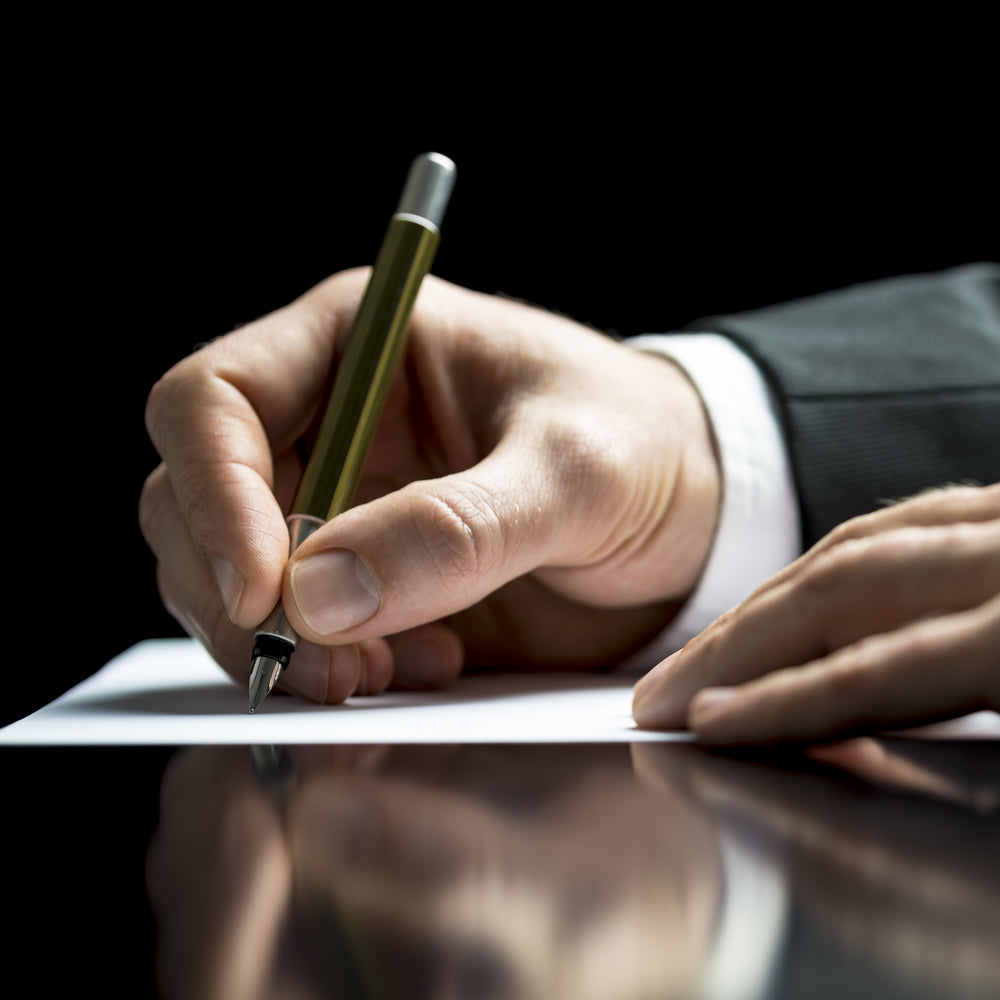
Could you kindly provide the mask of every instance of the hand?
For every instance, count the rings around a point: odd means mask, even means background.
[[[939,490],[845,523],[686,646],[652,670],[636,687],[633,711],[637,723],[644,728],[690,727],[704,742],[728,744],[827,739],[844,732],[926,722],[984,708],[1000,709],[1000,485]]]
[[[794,899],[794,917],[810,926],[809,943],[802,953],[792,944],[782,957],[784,968],[795,968],[807,953],[818,982],[836,978],[838,989],[817,991],[842,996],[867,995],[876,980],[886,995],[912,996],[917,982],[922,995],[994,997],[1000,976],[1000,870],[996,864],[997,824],[997,757],[992,745],[913,740],[859,738],[843,744],[835,756],[810,745],[801,756],[816,757],[852,773],[850,778],[797,765],[797,752],[743,757],[704,753],[688,756],[683,780],[702,809],[718,823],[718,842],[742,847],[743,863],[756,873],[751,901],[755,931],[767,928],[767,900]],[[672,758],[678,743],[639,742],[632,749],[648,781]],[[668,769],[663,782],[683,786]],[[762,892],[769,885],[786,886],[785,891]]]
[[[157,558],[159,587],[166,606],[237,681],[247,682],[252,632],[281,597],[290,621],[303,639],[281,683],[318,702],[337,702],[353,693],[375,693],[388,685],[433,686],[453,680],[464,664],[484,668],[592,668],[620,660],[659,632],[698,577],[716,524],[720,479],[705,416],[695,389],[672,363],[632,350],[578,324],[527,306],[427,279],[416,303],[405,356],[368,457],[354,507],[316,532],[289,560],[285,514],[301,470],[299,452],[320,410],[326,381],[363,292],[365,272],[346,272],[328,280],[286,308],[210,344],[168,371],[150,393],[146,426],[164,463],[148,479],[139,507],[144,535]]]

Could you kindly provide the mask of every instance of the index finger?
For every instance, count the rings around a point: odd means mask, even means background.
[[[276,459],[291,450],[316,412],[341,334],[348,327],[363,286],[364,274],[354,271],[328,281],[285,308],[209,344],[168,371],[151,390],[146,411],[147,431],[166,467],[170,482],[194,545],[220,578],[228,580],[227,610],[236,625],[252,629],[270,612],[280,595],[281,574],[288,557],[288,534],[277,494],[288,494],[295,484],[276,480]]]

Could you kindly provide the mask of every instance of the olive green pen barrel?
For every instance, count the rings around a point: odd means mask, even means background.
[[[315,444],[299,485],[289,516],[290,552],[323,524],[350,507],[362,468],[404,346],[411,313],[423,279],[430,268],[440,240],[440,225],[454,182],[455,166],[447,157],[430,152],[413,160],[396,212],[390,220],[337,370]],[[299,641],[279,604],[255,632],[249,690],[251,714],[271,691]]]
[[[290,512],[327,521],[349,508],[389,389],[401,356],[414,303],[424,277],[429,270],[441,238],[438,229],[425,220],[411,215],[395,214],[390,221],[337,372],[310,459],[303,474]]]

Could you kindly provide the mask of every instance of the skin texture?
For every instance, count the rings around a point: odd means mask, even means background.
[[[640,354],[563,317],[429,278],[418,299],[407,346],[352,508],[317,532],[289,558],[285,516],[329,382],[366,281],[366,271],[337,274],[287,307],[206,346],[168,372],[150,392],[146,425],[163,461],[146,482],[139,521],[158,562],[158,581],[165,605],[239,683],[247,682],[251,633],[279,599],[303,640],[280,684],[323,703],[397,687],[437,687],[467,669],[597,669],[620,662],[664,628],[699,577],[715,529],[721,486],[709,428],[697,393],[678,368],[663,359]],[[918,723],[1000,704],[1000,486],[940,490],[845,523],[637,684],[633,715],[642,728],[690,728],[707,744],[829,740],[845,733]]]
[[[702,741],[715,744],[758,744],[794,740],[823,740],[854,731],[901,726],[961,715],[979,709],[1000,709],[1000,485],[937,490],[843,524],[675,654],[657,666],[635,686],[633,713],[642,728],[690,727]]]
[[[391,390],[352,508],[317,531],[289,558],[285,516],[325,392],[365,284],[366,271],[337,274],[285,308],[200,349],[166,373],[149,394],[146,426],[163,463],[148,478],[140,503],[140,524],[158,563],[158,582],[165,605],[239,683],[248,681],[252,632],[280,598],[302,641],[280,683],[315,701],[334,702],[389,686],[432,687],[448,683],[465,667],[480,669],[595,669],[619,662],[663,628],[696,582],[710,545],[719,505],[719,473],[707,420],[695,389],[671,362],[641,354],[567,319],[502,298],[480,295],[429,277],[418,296],[403,362]]]

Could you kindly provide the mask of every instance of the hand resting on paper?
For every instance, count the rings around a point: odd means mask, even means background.
[[[705,743],[750,744],[794,740],[826,740],[851,731],[896,727],[956,716],[985,707],[1000,710],[1000,484],[939,490],[846,522],[676,653],[657,666],[636,685],[633,712],[638,724],[646,728],[691,728]]]
[[[435,687],[454,679],[462,669],[593,668],[618,662],[657,635],[695,584],[709,548],[717,519],[720,477],[706,416],[694,387],[672,362],[640,353],[569,320],[508,300],[467,291],[433,278],[425,281],[415,306],[405,355],[387,402],[352,508],[320,529],[289,558],[285,517],[329,377],[363,291],[365,271],[337,274],[287,307],[205,346],[170,370],[150,392],[146,425],[163,463],[148,478],[139,506],[143,534],[155,555],[163,603],[234,678],[247,682],[253,630],[280,600],[303,641],[280,684],[318,702],[338,702],[354,693],[376,693],[390,684]]]

